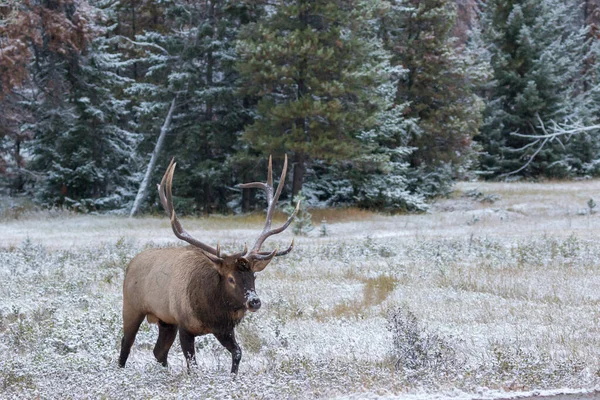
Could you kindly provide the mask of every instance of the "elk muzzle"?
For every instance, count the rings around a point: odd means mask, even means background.
[[[261,302],[258,296],[255,291],[248,291],[246,294],[246,302],[245,304],[247,309],[252,312],[255,312],[259,310],[261,306]]]

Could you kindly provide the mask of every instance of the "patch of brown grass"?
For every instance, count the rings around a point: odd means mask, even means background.
[[[260,229],[265,223],[266,214],[264,210],[258,210],[253,212],[237,215],[230,215],[212,214],[208,216],[192,217],[183,217],[191,228],[216,229],[241,228],[255,228]],[[312,221],[313,225],[318,226],[323,221],[330,223],[334,223],[352,221],[361,221],[373,219],[377,214],[373,212],[356,208],[332,208],[328,209],[312,209],[308,210],[312,217]],[[279,210],[274,212],[273,221],[273,226],[280,225],[287,221],[288,215]],[[168,220],[164,220],[168,223]]]
[[[380,275],[374,278],[358,278],[364,283],[362,299],[351,300],[336,304],[334,307],[316,316],[318,320],[322,322],[331,318],[337,319],[342,318],[356,318],[365,313],[369,308],[380,305],[396,287],[398,283],[397,279],[388,275]]]
[[[357,208],[348,207],[346,208],[338,208],[316,209],[309,210],[312,216],[313,224],[317,224],[324,220],[330,223],[352,221],[360,221],[373,219],[378,214],[371,211]]]
[[[363,291],[363,302],[368,306],[378,305],[382,303],[393,290],[394,290],[398,283],[397,279],[391,276],[385,275],[380,275],[375,278],[368,278],[364,280],[365,284]]]

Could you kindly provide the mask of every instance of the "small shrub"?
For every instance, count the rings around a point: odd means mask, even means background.
[[[517,341],[513,342],[503,343],[491,343],[491,351],[493,355],[492,362],[495,375],[500,377],[505,381],[509,382],[513,385],[526,387],[552,384],[553,385],[568,385],[572,376],[580,374],[585,368],[585,363],[575,359],[559,360],[554,360],[550,353],[543,349],[535,347],[530,349],[525,348]]]
[[[311,232],[315,228],[312,224],[312,216],[309,212],[307,207],[308,207],[306,199],[300,191],[296,196],[295,201],[300,202],[300,207],[293,222],[292,226],[292,230],[295,235],[299,235],[304,236]],[[287,215],[292,215],[292,214],[296,208],[290,205],[285,208],[284,211]]]
[[[400,306],[391,312],[388,319],[388,326],[392,333],[393,339],[393,353],[395,369],[404,373],[409,378],[418,379],[424,375],[433,374],[447,374],[456,373],[460,367],[456,353],[453,347],[439,334],[427,331],[419,322],[416,316],[409,310]]]
[[[327,222],[324,218],[321,222],[319,230],[319,236],[321,237],[325,237],[329,235]]]
[[[482,203],[487,203],[492,204],[501,199],[501,196],[496,194],[486,194],[482,192],[477,189],[472,189],[465,192],[462,196],[470,199],[474,201],[478,201]]]
[[[1,383],[0,386],[4,391],[8,391],[10,389],[14,390],[17,394],[20,390],[19,389],[29,388],[32,389],[36,387],[33,381],[33,378],[30,374],[24,373],[10,369],[8,369],[0,372],[0,379]]]
[[[591,214],[595,214],[597,210],[596,209],[597,205],[593,198],[590,198],[587,203],[587,205],[589,209],[589,213]]]

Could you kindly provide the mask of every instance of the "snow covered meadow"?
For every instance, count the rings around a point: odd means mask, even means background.
[[[314,212],[313,223],[318,227],[305,237],[297,237],[293,253],[275,260],[257,279],[256,285],[264,307],[241,322],[236,331],[244,353],[236,380],[229,375],[230,354],[211,337],[196,338],[198,366],[189,373],[177,341],[171,351],[169,369],[162,368],[151,355],[158,329],[144,321],[125,370],[117,367],[121,327],[121,288],[125,266],[136,253],[147,247],[182,245],[173,235],[166,217],[129,218],[110,216],[73,215],[63,212],[23,212],[3,206],[0,223],[0,398],[238,398],[242,399],[317,398],[495,398],[523,392],[559,389],[600,389],[600,213],[589,199],[600,201],[600,180],[565,183],[460,183],[451,199],[438,201],[427,214],[388,216],[350,210]],[[263,224],[262,215],[182,219],[187,230],[214,245],[218,240],[226,250],[237,250],[256,237]],[[291,231],[267,240],[265,249],[289,243]],[[326,233],[318,226],[326,218]]]

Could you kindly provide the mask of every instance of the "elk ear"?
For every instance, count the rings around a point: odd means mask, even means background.
[[[250,268],[254,272],[259,272],[263,270],[278,253],[278,248],[270,253],[265,252],[263,253],[252,253],[249,258],[250,258],[252,267]]]
[[[265,260],[255,260],[252,266],[252,271],[255,272],[259,272],[265,269],[267,265],[271,262],[272,258],[271,259]]]

